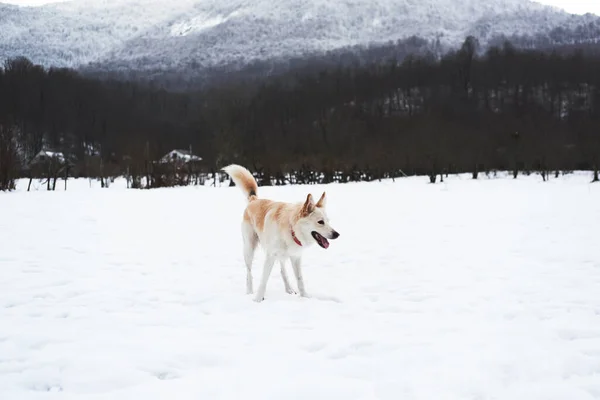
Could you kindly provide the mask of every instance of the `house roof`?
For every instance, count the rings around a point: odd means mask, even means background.
[[[32,162],[36,161],[37,160],[41,157],[54,158],[58,159],[60,162],[64,162],[65,160],[64,154],[62,152],[58,152],[47,150],[42,150],[39,152],[33,157]]]
[[[193,161],[201,161],[202,158],[193,154],[188,150],[178,149],[174,149],[161,158],[160,162],[171,162],[173,159],[173,155],[177,155],[177,159],[180,159],[186,162]]]

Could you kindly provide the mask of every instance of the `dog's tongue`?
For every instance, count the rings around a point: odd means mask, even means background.
[[[329,247],[329,243],[327,239],[323,237],[321,237],[321,242],[322,246],[326,249]]]

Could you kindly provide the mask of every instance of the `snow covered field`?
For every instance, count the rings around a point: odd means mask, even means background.
[[[310,299],[285,294],[278,268],[274,268],[263,303],[254,303],[245,293],[245,275],[239,229],[244,200],[237,188],[180,188],[146,191],[126,190],[120,181],[109,189],[89,188],[89,181],[69,182],[69,191],[27,192],[23,181],[16,193],[0,193],[0,400],[58,399],[177,400],[255,399],[434,400],[581,400],[600,399],[600,188],[587,172],[542,182],[540,176],[471,180],[466,176],[451,177],[443,184],[429,185],[426,178],[409,178],[391,182],[326,186],[332,225],[342,234],[327,251],[313,246],[306,254],[303,271]],[[259,195],[284,200],[302,200],[308,190],[319,196],[323,186],[260,188]],[[260,251],[255,262],[255,283],[260,275],[263,257]]]

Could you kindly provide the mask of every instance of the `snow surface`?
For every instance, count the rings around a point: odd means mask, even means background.
[[[260,188],[259,196],[294,201],[327,189],[331,222],[341,235],[327,251],[313,246],[305,255],[304,275],[310,299],[285,294],[277,267],[273,271],[264,302],[255,304],[245,293],[245,276],[239,227],[244,201],[237,188],[194,187],[144,191],[124,189],[122,180],[105,190],[85,180],[69,182],[68,192],[42,190],[26,192],[27,181],[20,181],[17,193],[0,193],[0,400],[59,399],[353,399],[429,399],[584,400],[600,398],[600,253],[598,249],[598,222],[600,218],[600,184],[590,184],[590,173],[579,173],[542,183],[540,176],[470,180],[468,176],[449,177],[444,184],[429,185],[423,177],[371,183],[301,187]],[[258,280],[263,255],[259,251],[254,270]]]

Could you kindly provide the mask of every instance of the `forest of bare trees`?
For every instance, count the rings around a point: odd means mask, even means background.
[[[140,187],[140,178],[159,187],[161,171],[155,162],[170,150],[191,148],[203,159],[194,172],[210,174],[231,161],[253,168],[264,184],[306,183],[369,180],[417,174],[429,175],[433,183],[441,173],[470,172],[476,179],[479,173],[500,170],[540,172],[545,180],[552,172],[582,169],[597,170],[600,163],[600,57],[577,52],[570,54],[517,50],[507,43],[478,55],[476,39],[467,38],[461,48],[440,58],[432,55],[408,57],[400,63],[392,61],[367,65],[330,67],[317,72],[304,73],[294,70],[273,78],[217,85],[195,92],[172,92],[150,88],[141,84],[87,78],[66,69],[45,69],[22,58],[9,60],[0,71],[0,189],[11,189],[11,178],[33,174],[28,164],[41,149],[61,151],[76,176],[104,177],[126,175]]]

